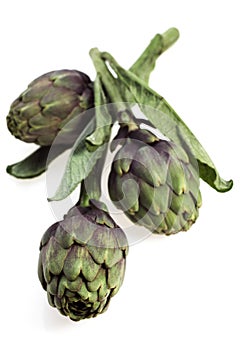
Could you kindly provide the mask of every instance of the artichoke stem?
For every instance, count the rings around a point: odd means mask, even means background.
[[[88,207],[92,205],[94,201],[99,201],[101,196],[101,178],[105,161],[107,151],[107,147],[105,147],[104,151],[101,157],[97,162],[92,170],[87,177],[81,183],[80,194],[78,204],[82,207]]]
[[[130,110],[125,110],[123,111],[118,113],[118,117],[119,123],[121,127],[122,128],[127,127],[129,132],[139,129],[139,124],[136,120],[135,116],[133,114]]]
[[[83,180],[81,184],[80,191],[79,200],[77,204],[78,205],[82,207],[89,207],[90,205],[90,197],[89,197],[85,188],[84,182]]]
[[[90,49],[90,55],[92,59],[97,72],[109,96],[111,103],[115,103],[115,107],[117,112],[117,116],[120,124],[128,127],[129,132],[135,130],[139,128],[137,124],[135,123],[135,119],[131,112],[129,111],[127,106],[122,103],[124,100],[121,95],[118,86],[117,79],[114,78],[108,69],[104,59],[104,54],[106,58],[108,54],[104,52],[102,53],[96,48]]]
[[[153,38],[148,46],[137,60],[132,66],[129,70],[140,78],[147,83],[148,83],[150,75],[154,68],[157,60],[161,54],[169,48],[178,40],[179,36],[179,31],[175,28],[171,28],[162,34],[158,34]]]
[[[93,61],[93,63],[98,74],[102,82],[106,89],[112,103],[122,102],[123,100],[119,92],[118,86],[117,85],[117,81],[113,76],[108,69],[106,64],[102,58],[101,59],[101,54],[99,50],[96,48],[92,48],[89,53]]]

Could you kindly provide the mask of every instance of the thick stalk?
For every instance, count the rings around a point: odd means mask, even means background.
[[[132,66],[129,70],[147,83],[151,73],[155,66],[156,61],[160,55],[164,52],[176,42],[179,37],[179,31],[175,28],[171,28],[162,34],[158,34],[152,39],[150,43],[138,59]],[[106,63],[102,59],[101,54],[97,48],[93,48],[95,49],[91,49],[90,54],[97,72],[99,75],[106,89],[110,99],[112,103],[116,103],[116,104],[125,100],[121,95],[120,90],[120,86],[118,86],[118,80],[114,78],[108,69]],[[131,125],[134,130],[136,125],[132,117],[128,117],[128,113],[122,113],[122,108],[118,109],[118,119],[122,119],[122,124],[126,124]]]
[[[84,179],[81,183],[80,187],[80,191],[79,200],[77,204],[78,205],[82,207],[89,207],[90,205],[90,199],[86,191],[84,181]]]
[[[102,58],[102,53],[96,48],[90,49],[90,55],[93,61],[96,70],[98,75],[99,76],[110,99],[110,102],[115,104],[114,107],[117,118],[114,120],[118,120],[122,126],[127,125],[129,130],[134,130],[138,128],[137,124],[135,123],[135,119],[130,110],[129,109],[128,103],[125,103],[124,98],[121,94],[121,90],[119,84],[119,80],[114,78],[110,72],[105,62]]]
[[[101,158],[99,159],[87,178],[82,181],[80,191],[79,202],[78,204],[83,207],[87,207],[91,205],[91,201],[94,200],[99,201],[101,196],[101,177],[107,151],[107,147],[106,146],[102,146],[100,147],[105,147],[105,149]]]
[[[114,78],[108,69],[105,62],[102,60],[100,51],[96,48],[92,48],[89,53],[91,57],[96,70],[103,84],[112,103],[115,103],[123,101],[118,88],[118,83],[117,79]]]
[[[148,46],[137,60],[131,67],[129,70],[143,80],[148,83],[149,77],[155,66],[157,60],[159,56],[175,43],[179,37],[179,31],[175,28],[171,28],[162,34],[158,34],[153,38]]]

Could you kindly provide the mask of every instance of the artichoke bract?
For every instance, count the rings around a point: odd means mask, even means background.
[[[47,292],[49,304],[59,310],[61,314],[68,316],[71,320],[78,321],[82,319],[94,317],[106,310],[111,299],[118,291],[123,281],[128,250],[128,246],[127,239],[124,233],[120,228],[113,220],[106,211],[95,207],[91,208],[73,207],[64,218],[64,220],[56,223],[49,228],[45,233],[41,241],[38,271],[39,279],[43,287]]]
[[[120,209],[134,222],[145,227],[154,233],[165,234],[171,234],[188,230],[198,217],[198,209],[201,205],[201,195],[199,189],[199,174],[196,167],[196,163],[190,160],[193,158],[183,149],[171,141],[158,139],[154,134],[147,130],[139,129],[129,133],[121,148],[115,156],[112,166],[109,178],[109,194],[116,207]]]
[[[81,115],[84,111],[93,106],[93,85],[89,77],[85,74],[76,70],[56,70],[43,75],[31,82],[28,87],[11,105],[9,113],[7,117],[7,125],[10,132],[17,138],[23,141],[34,143],[44,146],[50,146],[60,130],[71,120],[76,117]]]

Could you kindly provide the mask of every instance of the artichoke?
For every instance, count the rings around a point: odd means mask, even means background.
[[[40,251],[38,271],[39,279],[43,287],[47,291],[48,299],[50,305],[57,308],[61,314],[68,316],[71,320],[78,321],[82,319],[94,317],[106,310],[110,301],[111,297],[117,293],[123,281],[126,261],[126,256],[128,252],[128,246],[125,234],[104,209],[93,207],[84,208],[75,206],[71,209],[61,222],[57,222],[48,229],[43,236],[40,247]]]
[[[199,175],[194,161],[191,156],[180,147],[171,141],[158,139],[154,134],[147,130],[138,129],[129,133],[122,146],[116,155],[114,159],[109,177],[109,194],[116,207],[120,209],[135,223],[142,225],[154,233],[165,234],[171,234],[188,230],[198,217],[198,209],[201,205],[201,195],[199,189]]]
[[[7,125],[10,132],[17,138],[26,142],[32,142],[44,146],[50,146],[58,133],[64,126],[69,121],[78,116],[87,109],[93,106],[93,87],[90,78],[85,74],[75,70],[56,70],[43,75],[31,82],[26,90],[12,103],[7,119]]]

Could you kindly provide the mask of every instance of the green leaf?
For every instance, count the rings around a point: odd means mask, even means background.
[[[107,99],[104,93],[100,78],[97,74],[94,84],[94,99],[95,109],[96,127],[95,131],[85,139],[89,143],[88,148],[91,144],[94,146],[99,146],[108,141],[110,137],[112,122],[112,118],[110,113]]]
[[[200,177],[212,187],[220,192],[225,192],[230,190],[233,184],[232,180],[228,181],[222,179],[215,167],[211,159],[201,144],[187,126],[167,102],[164,98],[154,91],[144,82],[132,73],[123,69],[114,59],[110,54],[104,53],[104,57],[109,63],[120,79],[130,91],[134,97],[136,102],[140,104],[140,107],[146,116],[156,128],[160,130],[162,134],[170,138],[171,140],[180,144],[180,133],[199,164]],[[158,111],[154,113],[153,109]]]
[[[49,164],[58,156],[68,148],[67,146],[60,145],[58,146],[52,147],[52,154],[49,156],[50,146],[44,146],[39,148],[33,153],[23,160],[17,163],[8,166],[6,170],[9,174],[17,178],[25,179],[37,177],[47,170]]]
[[[76,142],[72,150],[68,161],[66,167],[63,177],[59,186],[54,196],[48,200],[52,201],[56,201],[61,200],[65,198],[72,193],[75,188],[89,175],[96,163],[98,159],[102,157],[104,151],[106,146],[104,145],[99,147],[93,152],[89,151],[87,147],[85,138],[94,131],[95,122],[94,118],[91,121],[83,131],[79,138]]]

